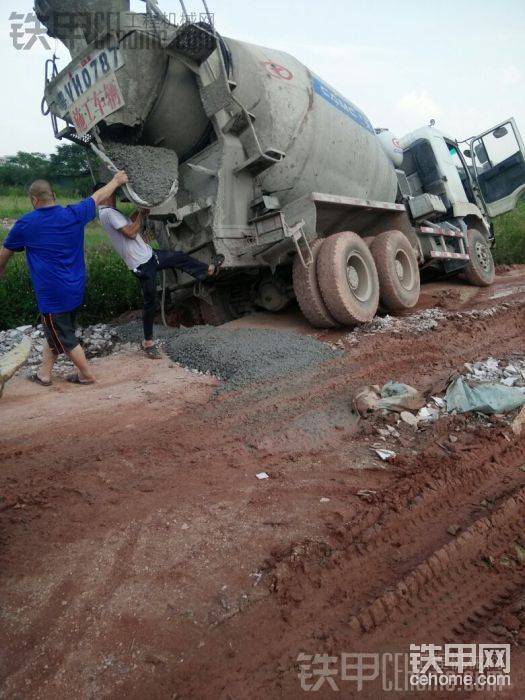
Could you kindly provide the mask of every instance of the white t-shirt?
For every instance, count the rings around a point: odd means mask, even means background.
[[[131,222],[128,218],[118,211],[110,207],[100,207],[98,208],[100,222],[107,233],[111,243],[116,252],[123,260],[130,270],[134,270],[141,265],[147,262],[153,256],[153,249],[143,239],[139,233],[135,238],[130,238],[126,236],[118,230],[133,222]]]

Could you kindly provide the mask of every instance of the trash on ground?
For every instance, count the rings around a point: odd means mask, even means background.
[[[393,381],[390,381],[385,384],[381,390],[381,398],[378,403],[378,407],[393,411],[416,410],[424,406],[426,402],[424,396],[416,389],[408,385]]]
[[[525,388],[508,387],[498,383],[488,383],[476,385],[472,387],[467,383],[463,377],[458,377],[452,382],[447,390],[445,398],[448,412],[466,413],[472,411],[488,414],[502,414],[507,413],[525,405]]]
[[[378,492],[374,490],[364,489],[360,489],[362,490],[357,491],[356,495],[366,501],[371,502],[373,501],[375,496]]]
[[[416,410],[425,405],[426,402],[424,396],[416,389],[408,385],[397,382],[391,381],[384,385],[381,389],[377,385],[363,387],[359,389],[354,398],[354,405],[357,411],[362,415],[382,409],[398,412]]]
[[[439,419],[441,414],[439,409],[431,404],[429,404],[421,408],[418,413],[417,416],[418,421],[423,422],[433,422]]]
[[[269,479],[269,475],[265,472],[261,472],[256,474],[256,478],[259,480],[262,480]]]
[[[374,450],[379,457],[384,461],[388,461],[395,458],[397,453],[391,450],[383,449],[374,449]]]

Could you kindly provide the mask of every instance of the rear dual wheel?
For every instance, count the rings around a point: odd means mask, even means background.
[[[420,290],[420,279],[417,258],[410,243],[404,234],[399,231],[388,231],[377,236],[369,247],[366,241],[354,232],[342,232],[325,239],[318,239],[312,245],[313,263],[305,269],[297,257],[294,262],[293,275],[294,289],[300,308],[307,319],[314,327],[329,328],[337,325],[352,326],[371,321],[375,317],[380,299],[383,307],[390,311],[399,311],[413,307],[418,301]]]
[[[355,326],[372,320],[376,313],[379,301],[379,282],[376,267],[371,253],[367,245],[360,236],[352,232],[340,232],[324,240],[318,253],[316,268],[318,282],[324,302],[330,314],[341,324],[347,326]]]
[[[300,257],[296,254],[293,265],[293,287],[296,298],[302,313],[307,320],[313,327],[320,328],[336,328],[339,324],[331,314],[325,303],[320,289],[316,271],[318,254],[324,243],[324,239],[317,239],[310,245],[312,254],[312,262],[306,268],[302,263]]]
[[[381,304],[384,309],[393,312],[397,312],[412,308],[418,303],[420,292],[420,276],[417,258],[413,248],[408,239],[401,231],[393,230],[384,232],[375,237],[370,247],[376,266],[379,279]]]

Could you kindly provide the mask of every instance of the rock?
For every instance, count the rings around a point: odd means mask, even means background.
[[[400,417],[402,421],[415,428],[417,428],[419,422],[417,416],[407,411],[403,411],[400,413]]]
[[[10,379],[21,366],[27,362],[31,349],[32,344],[29,338],[25,337],[22,341],[6,354],[0,357],[0,397],[1,397],[5,383]]]
[[[525,430],[524,428],[525,424],[525,406],[524,406],[513,421],[511,427],[513,432],[516,436],[520,436]]]
[[[354,407],[360,415],[365,415],[376,410],[377,410],[379,398],[378,394],[374,391],[373,387],[365,386],[358,390],[354,398]]]
[[[16,328],[15,330],[21,332],[21,333],[25,333],[33,328],[32,327],[31,325],[24,325]]]

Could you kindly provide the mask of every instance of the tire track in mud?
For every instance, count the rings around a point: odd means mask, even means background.
[[[258,658],[258,666],[250,680],[250,692],[262,689],[269,676],[282,678],[284,697],[303,697],[298,686],[296,661],[298,653],[387,652],[408,651],[410,643],[470,642],[484,633],[483,641],[490,641],[491,620],[514,601],[525,586],[525,569],[513,556],[513,543],[521,538],[525,525],[525,473],[519,469],[525,465],[525,442],[508,443],[504,437],[485,436],[473,450],[437,465],[432,444],[400,477],[381,504],[362,508],[352,521],[330,530],[331,542],[307,540],[293,545],[287,552],[275,552],[264,577],[273,595],[254,603],[237,625],[244,631],[257,618],[274,627],[274,641],[270,648],[263,642],[250,646],[250,656]],[[234,639],[240,629],[225,624],[221,639]],[[251,665],[241,649],[236,653],[235,666],[247,668]],[[461,532],[452,536],[446,529],[452,523],[460,523]],[[212,697],[215,690],[212,683],[203,697]],[[371,688],[372,698],[383,697]],[[504,556],[511,566],[501,564]]]

